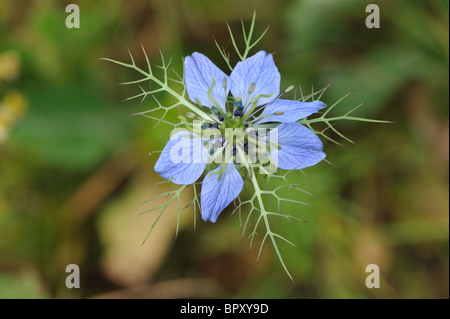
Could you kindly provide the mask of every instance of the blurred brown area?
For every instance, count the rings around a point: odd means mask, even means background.
[[[79,1],[81,28],[67,30],[65,7],[70,1],[0,1],[0,298],[449,298],[449,218],[449,148],[448,1],[391,1],[380,4],[381,28],[368,30],[365,25],[367,1],[207,1],[203,0],[147,1]],[[232,64],[236,62],[225,20],[241,42],[241,19],[247,26],[255,9],[257,15],[256,34],[270,26],[268,33],[253,51],[263,50],[274,53],[284,86],[301,83],[303,87],[321,88],[332,82],[322,99],[328,106],[353,89],[357,90],[333,111],[339,116],[365,100],[366,104],[356,112],[358,116],[389,120],[394,124],[338,123],[337,127],[358,144],[343,142],[344,148],[324,140],[326,156],[337,168],[321,163],[294,178],[318,198],[305,197],[314,207],[290,205],[282,208],[309,222],[305,224],[273,220],[275,229],[300,248],[281,245],[283,257],[296,282],[293,286],[268,243],[257,263],[259,243],[248,249],[247,234],[242,235],[239,216],[227,209],[215,224],[203,222],[191,205],[181,211],[179,231],[176,237],[178,206],[176,200],[165,210],[151,234],[147,236],[160,211],[143,212],[167,203],[167,196],[145,203],[148,199],[174,189],[169,183],[156,184],[162,180],[152,169],[159,153],[147,154],[163,148],[170,135],[170,126],[162,125],[151,131],[154,121],[127,115],[154,107],[154,100],[119,102],[139,92],[139,87],[117,85],[135,79],[136,73],[98,60],[104,56],[128,62],[128,47],[139,65],[145,66],[141,43],[154,64],[159,64],[159,48],[177,71],[182,69],[182,57],[199,50],[225,71],[226,66],[215,46],[214,38],[230,52]],[[66,289],[66,265],[74,263],[81,268],[81,289]],[[380,267],[381,288],[369,290],[365,285],[366,265],[376,264]],[[181,196],[182,209],[191,202],[194,192],[188,187]]]

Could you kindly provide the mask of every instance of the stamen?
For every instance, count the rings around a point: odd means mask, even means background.
[[[234,103],[234,107],[237,108],[244,106],[242,105],[242,101],[241,98],[237,97],[236,99],[235,97]]]
[[[211,110],[214,115],[217,115],[219,112],[218,108],[215,106],[213,106],[212,105]]]
[[[242,117],[243,113],[243,108],[242,101],[238,96],[235,100],[234,107],[235,109],[233,115],[236,117]]]
[[[255,111],[256,113],[257,108],[257,104],[260,98],[265,97],[270,97],[274,94],[272,93],[270,94],[260,94],[251,100],[250,102],[252,105],[250,109],[247,114],[251,114],[245,116],[244,120],[248,119],[254,112]],[[246,103],[245,105],[247,105]]]
[[[253,122],[258,121],[271,116],[275,115],[277,116],[286,114],[284,112],[278,111],[279,112],[274,112],[274,113],[263,116],[259,116],[251,121],[251,123],[255,123]]]
[[[196,119],[198,118],[197,115],[192,112],[188,112],[190,111],[186,112],[186,117],[187,117],[191,119]]]
[[[233,115],[236,117],[242,117],[243,113],[243,107],[240,107],[235,110]]]
[[[246,116],[244,120],[246,120],[252,116],[262,108],[260,107],[265,107],[270,104],[277,100],[290,91],[295,87],[292,85],[291,85],[281,93],[275,98],[273,100],[266,104],[261,106],[253,111],[250,115]],[[250,122],[253,122],[258,118],[254,119]],[[273,115],[275,114],[270,114]]]
[[[284,90],[283,94],[285,94],[292,90],[294,87],[294,85],[289,86],[287,89]]]
[[[212,109],[213,113],[217,115],[217,114],[221,113],[223,116],[223,112],[221,108],[217,103],[213,97],[212,98],[211,92],[216,82],[215,77],[213,77],[213,82],[207,93],[209,98],[213,103]]]
[[[255,88],[255,84],[256,83],[252,82],[249,87],[249,94],[253,93]]]

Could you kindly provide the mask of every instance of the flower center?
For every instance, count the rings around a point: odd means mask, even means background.
[[[235,129],[238,128],[245,130],[249,125],[244,123],[243,118],[244,112],[244,108],[242,104],[242,100],[239,98],[235,98],[232,107],[232,111],[225,111],[214,106],[211,109],[213,115],[217,116],[217,118],[220,123],[209,122],[205,123],[202,127],[203,129],[210,128],[216,128],[220,129],[223,134],[223,130],[227,128]]]

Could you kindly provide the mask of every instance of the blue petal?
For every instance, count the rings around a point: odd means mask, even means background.
[[[191,184],[197,180],[202,174],[205,169],[208,156],[208,152],[206,148],[204,148],[201,138],[188,131],[180,131],[172,136],[164,148],[154,167],[155,171],[165,178],[176,184],[180,184],[184,185]]]
[[[265,104],[271,101],[279,94],[280,86],[280,74],[274,63],[272,55],[265,52],[266,51],[261,51],[251,57],[241,62],[238,62],[230,76],[230,89],[233,96],[241,98],[244,105],[244,110],[246,113],[251,105],[251,100],[261,94],[268,95],[272,95],[269,97],[260,97],[256,106],[259,106]],[[251,85],[255,87],[252,93],[248,92]]]
[[[304,102],[292,100],[278,99],[264,106],[264,110],[261,115],[262,119],[256,122],[259,123],[276,122],[287,123],[291,123],[307,117],[312,114],[325,107],[326,105],[320,101]],[[285,114],[279,115],[272,115],[276,112],[282,112]]]
[[[296,170],[315,165],[326,157],[325,153],[323,153],[323,144],[316,134],[302,125],[296,122],[292,123],[284,123],[279,125],[274,129],[278,129],[278,142],[280,149],[272,148],[270,156],[276,166],[282,169],[291,170],[295,169]],[[270,132],[269,135],[275,134],[274,132]]]
[[[208,95],[208,91],[213,85],[213,78],[215,82],[214,86],[211,91],[211,97],[215,100],[219,107],[224,108],[229,89],[229,80],[227,75],[216,66],[204,55],[197,52],[193,52],[192,56],[187,56],[184,61],[184,78],[188,95],[191,101],[195,102],[199,101],[203,106],[210,107],[214,105]]]
[[[202,219],[206,221],[210,219],[211,223],[216,221],[220,213],[237,197],[243,188],[244,182],[234,164],[230,163],[228,164],[222,164],[217,168],[207,174],[202,183],[201,196],[201,201]],[[222,169],[222,165],[226,165],[223,174],[219,181],[219,176],[218,172]]]

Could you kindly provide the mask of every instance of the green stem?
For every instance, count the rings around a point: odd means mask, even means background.
[[[260,213],[264,222],[266,230],[266,234],[264,238],[269,236],[273,244],[276,253],[285,271],[291,280],[291,281],[295,282],[294,281],[284,262],[280,252],[275,238],[276,234],[271,229],[270,224],[268,218],[269,212],[266,211],[265,206],[263,202],[262,196],[262,192],[260,187],[255,173],[252,168],[251,173],[252,177],[251,178],[252,183],[258,203],[260,207]],[[264,241],[263,243],[260,245],[263,245]]]

